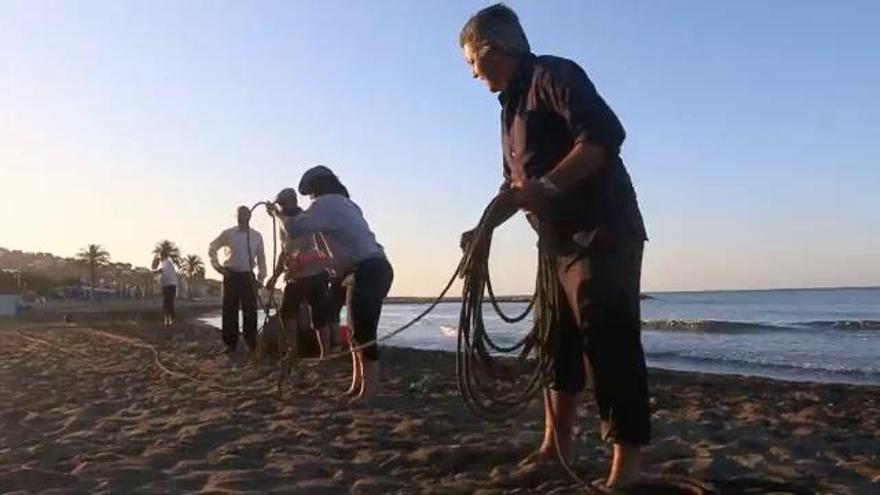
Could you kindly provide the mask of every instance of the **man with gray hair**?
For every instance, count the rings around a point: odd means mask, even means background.
[[[640,447],[650,441],[649,402],[646,365],[640,338],[639,288],[643,245],[647,238],[632,183],[619,154],[625,133],[618,119],[597,91],[581,67],[568,59],[533,54],[515,11],[499,3],[475,13],[460,31],[460,44],[474,77],[485,82],[491,92],[500,93],[504,182],[489,220],[497,227],[521,208],[538,234],[541,246],[555,257],[561,300],[567,301],[556,316],[552,389],[545,394],[545,428],[543,444],[525,462],[547,462],[556,456],[556,443],[563,457],[570,458],[573,422],[577,416],[577,396],[585,388],[586,372],[583,356],[587,357],[601,420],[603,438],[613,443],[613,456],[609,474],[601,485],[618,488],[637,482],[641,474]],[[462,235],[463,248],[474,237],[470,231]]]

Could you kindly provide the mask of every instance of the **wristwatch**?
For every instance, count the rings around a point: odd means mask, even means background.
[[[548,178],[546,176],[540,178],[538,182],[540,183],[549,196],[553,198],[557,198],[561,196],[562,192],[560,188]]]

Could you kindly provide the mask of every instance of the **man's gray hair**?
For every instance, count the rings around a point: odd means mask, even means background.
[[[516,14],[513,10],[502,3],[497,3],[479,11],[466,22],[460,33],[460,46],[470,45],[481,56],[491,49],[495,49],[509,55],[522,55],[531,52],[528,40]]]

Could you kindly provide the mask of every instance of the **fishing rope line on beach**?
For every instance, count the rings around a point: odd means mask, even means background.
[[[456,353],[456,371],[458,387],[467,407],[478,417],[492,421],[503,421],[519,414],[537,397],[542,389],[548,391],[553,365],[554,331],[561,304],[568,304],[559,298],[560,290],[555,258],[539,242],[539,260],[535,292],[523,313],[511,317],[502,310],[492,287],[488,264],[493,230],[489,220],[498,203],[497,197],[486,207],[457,267],[440,293],[424,310],[407,323],[389,333],[365,343],[354,345],[348,350],[329,354],[321,358],[300,358],[305,361],[324,361],[350,355],[354,352],[392,338],[413,326],[436,308],[442,301],[458,277],[463,277],[462,299]],[[483,304],[487,295],[494,312],[505,322],[513,324],[523,321],[534,309],[535,313],[532,329],[515,344],[507,346],[495,342],[486,330],[483,314]],[[554,430],[555,448],[560,462],[570,477],[580,485],[586,485],[585,481],[577,475],[560,448],[557,435]],[[296,350],[288,347],[280,361],[279,393],[284,376],[289,373]],[[517,353],[516,363],[525,368],[519,377],[512,377],[509,363],[502,364],[499,359],[503,355]],[[270,306],[275,302],[271,292],[265,309],[264,326],[269,317]],[[282,318],[278,318],[284,339],[288,339]],[[555,418],[552,402],[548,402],[549,414]],[[274,214],[273,219],[273,246],[276,242]],[[253,209],[266,202],[254,204]],[[528,359],[533,353],[537,359]]]
[[[149,350],[152,354],[154,364],[161,372],[170,376],[184,379],[193,383],[228,392],[243,392],[252,393],[257,390],[254,386],[245,387],[225,385],[211,381],[197,378],[188,373],[172,369],[162,361],[159,349],[154,345],[141,340],[124,336],[119,334],[73,324],[67,324],[62,328],[69,328],[126,344],[139,349]],[[70,357],[88,359],[92,357],[85,353],[70,350],[48,340],[39,338],[24,330],[26,326],[19,328],[18,333],[21,338],[33,344],[45,346]],[[44,329],[53,327],[39,324],[39,328]],[[94,370],[90,362],[86,361],[87,365]]]

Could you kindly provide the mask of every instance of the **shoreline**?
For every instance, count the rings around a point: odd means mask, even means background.
[[[701,365],[684,362],[683,363],[667,362],[658,364],[651,354],[647,352],[648,368],[652,370],[682,373],[690,373],[749,378],[761,378],[796,384],[804,383],[811,384],[837,384],[880,388],[880,377],[873,375],[815,370],[806,368],[782,369],[757,365],[732,365],[727,362],[713,362]],[[440,352],[455,355],[455,349],[428,349],[404,345],[391,340],[380,344],[383,346],[423,352]],[[196,318],[199,324],[204,324],[215,332],[219,332],[220,328],[201,320],[213,317],[219,317],[218,313],[209,311]]]
[[[426,296],[387,296],[383,304],[429,304],[436,301],[436,297]],[[529,303],[532,299],[533,295],[514,295],[512,296],[496,296],[495,300],[499,303]],[[462,302],[461,296],[447,296],[437,302],[440,304],[448,304],[452,303],[459,304]],[[643,293],[639,295],[641,300],[650,300],[656,298],[649,294]],[[492,304],[488,298],[482,304]]]

